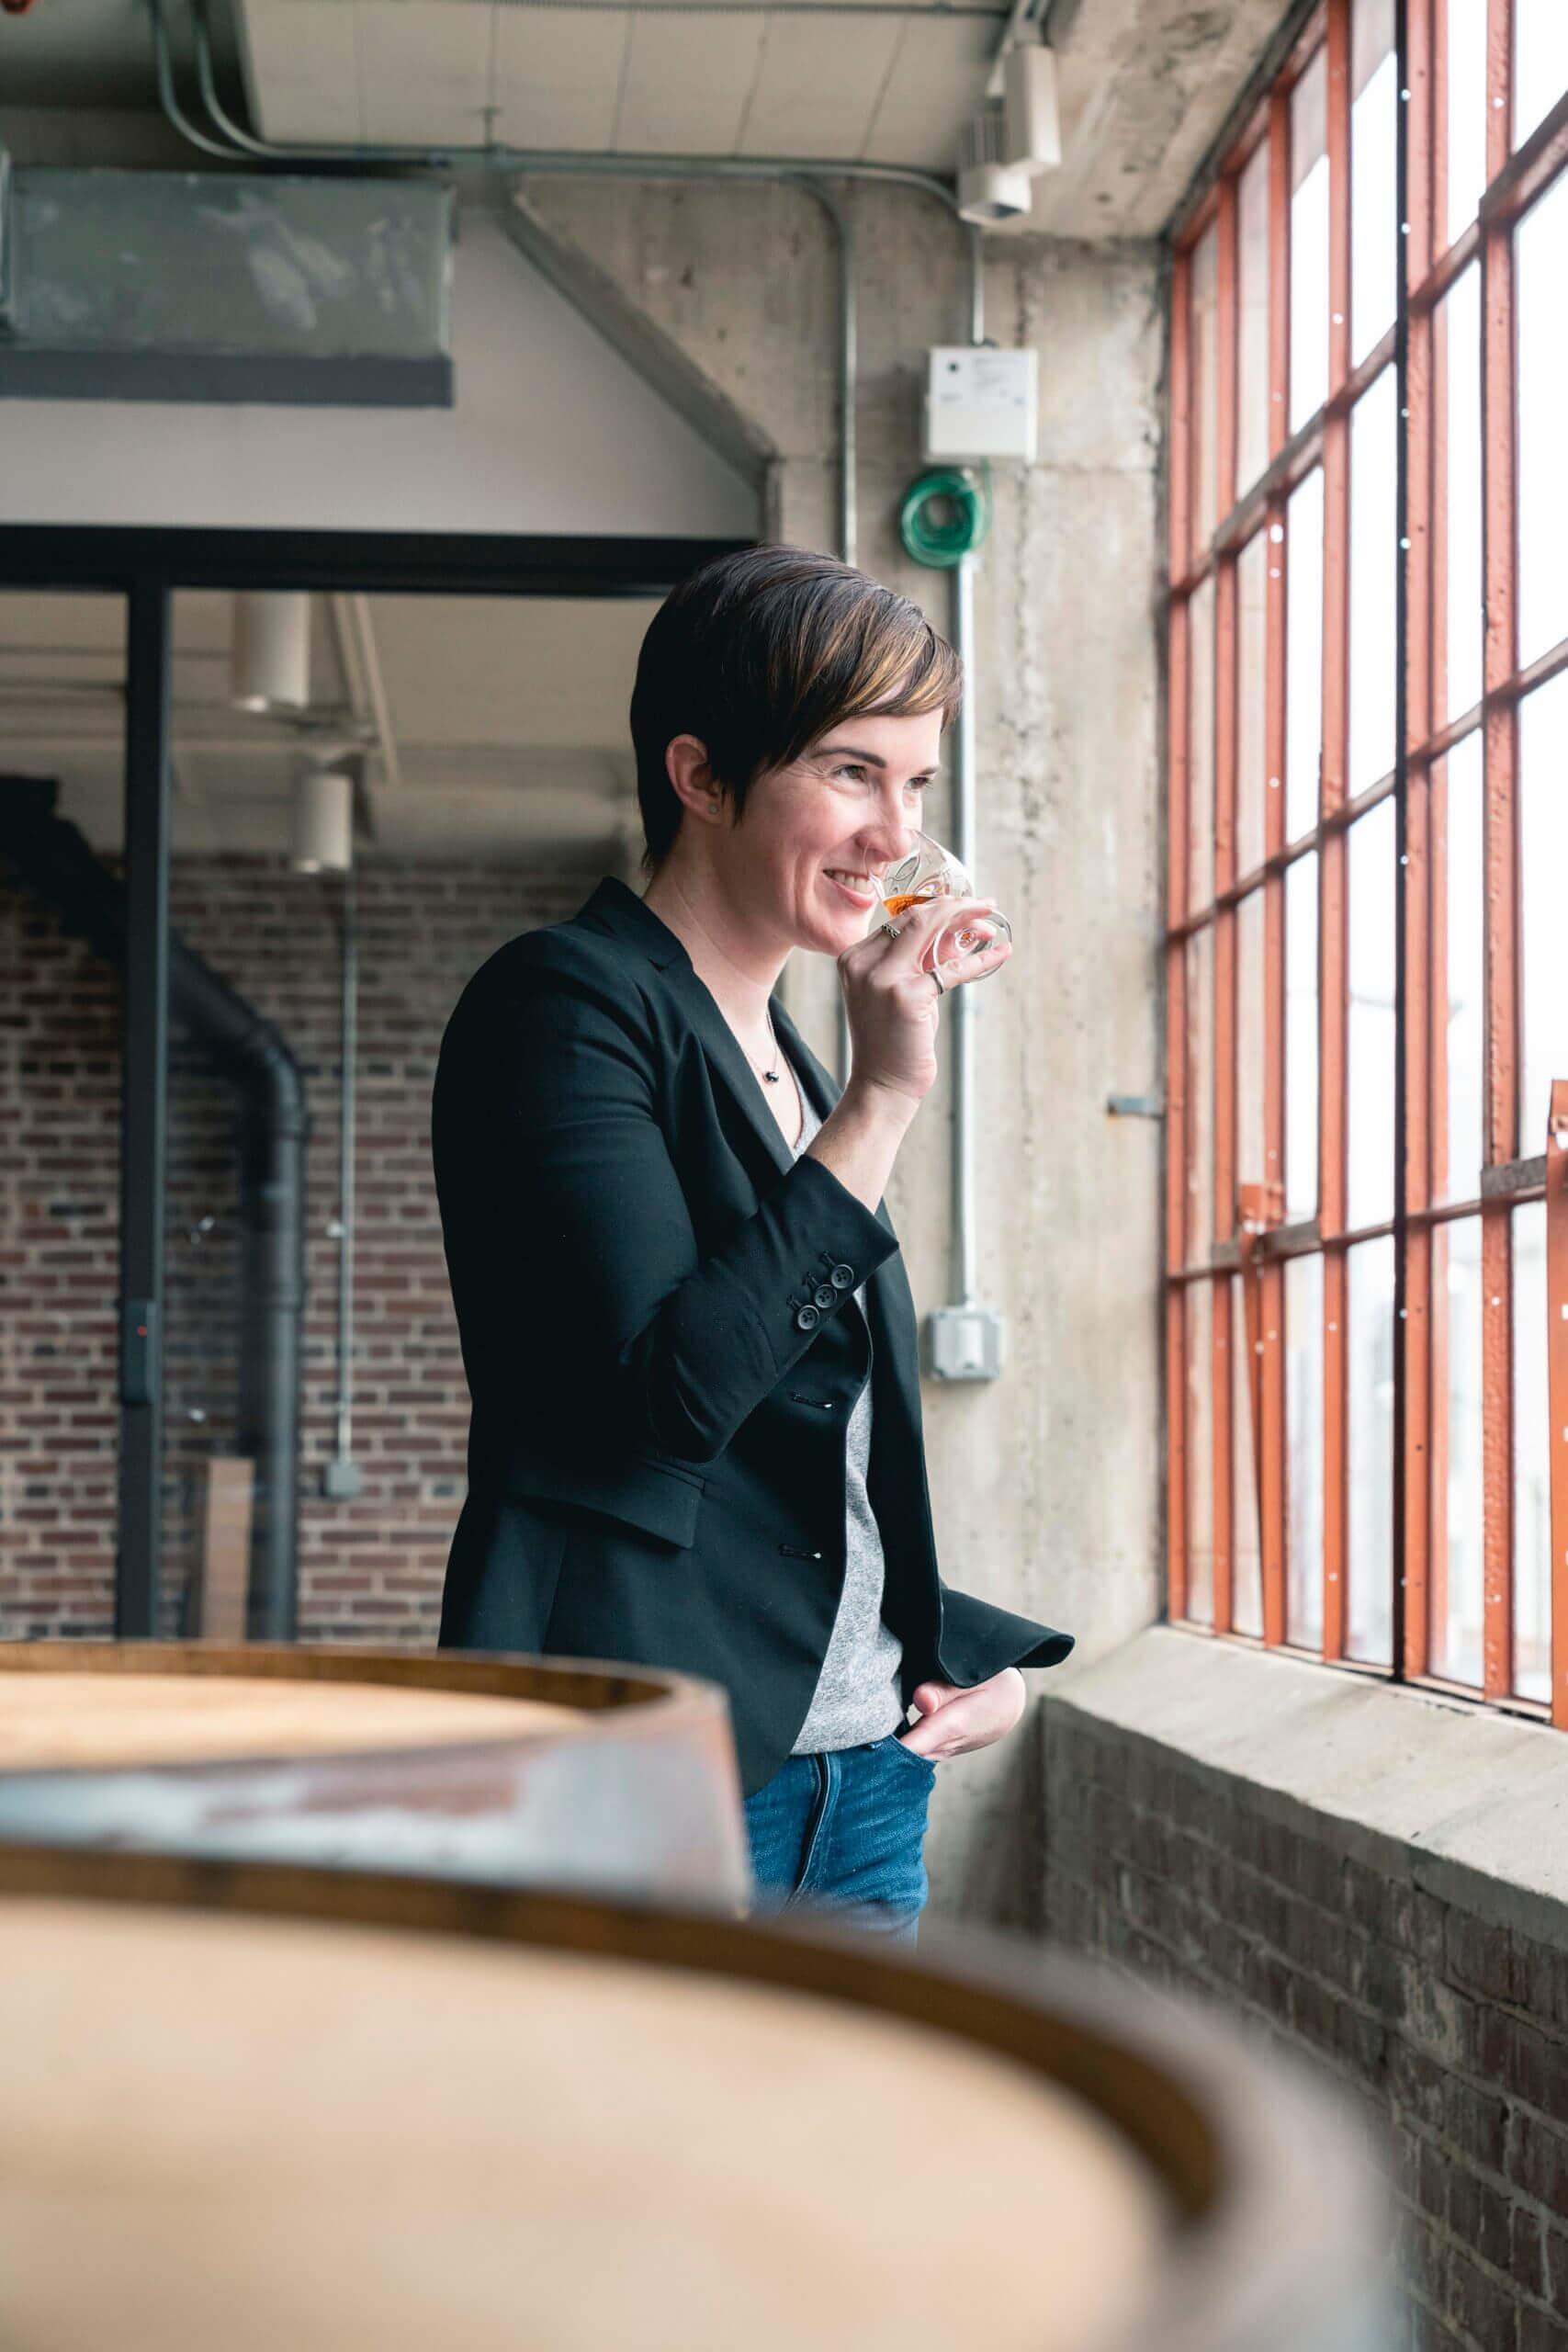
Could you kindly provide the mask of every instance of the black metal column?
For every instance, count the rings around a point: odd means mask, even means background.
[[[119,1375],[120,1412],[119,1513],[114,1624],[120,1637],[156,1635],[159,1630],[164,1420],[162,1363],[167,1102],[170,802],[169,772],[171,593],[165,578],[141,578],[129,591],[125,804],[127,913],[122,1094]]]

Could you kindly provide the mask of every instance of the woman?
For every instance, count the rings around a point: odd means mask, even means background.
[[[840,563],[773,546],[717,559],[672,592],[646,633],[630,710],[649,881],[642,896],[607,876],[574,917],[514,938],[469,981],[445,1035],[434,1098],[434,1150],[445,1238],[472,1402],[468,1497],[452,1549],[442,1644],[612,1658],[682,1669],[721,1682],[730,1700],[757,1884],[767,1903],[829,1900],[909,1940],[927,1892],[921,1850],[935,1761],[992,1744],[1016,1725],[1025,1702],[1020,1666],[1058,1663],[1072,1638],[944,1585],[937,1569],[923,1462],[915,1311],[883,1194],[898,1149],[935,1080],[941,999],[1006,960],[999,942],[932,977],[920,959],[955,902],[874,924],[872,875],[906,848],[962,684],[956,660],[913,605]],[[773,993],[793,949],[835,957],[852,1033],[852,1075],[840,1091]]]

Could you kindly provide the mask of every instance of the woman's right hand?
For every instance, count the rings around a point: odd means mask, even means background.
[[[931,945],[941,933],[996,909],[995,899],[939,897],[908,910],[897,921],[897,937],[890,943],[878,922],[865,937],[837,957],[852,1042],[852,1081],[858,1086],[876,1086],[918,1104],[934,1085],[938,1070],[935,1045],[942,995],[996,970],[1010,953],[1010,942],[998,938],[969,954],[942,960],[942,993],[939,993],[929,970]]]

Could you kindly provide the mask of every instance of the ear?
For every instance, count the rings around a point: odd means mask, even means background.
[[[665,762],[668,778],[684,811],[698,822],[710,823],[718,818],[723,792],[709,765],[705,746],[696,737],[685,733],[672,739],[666,748]]]

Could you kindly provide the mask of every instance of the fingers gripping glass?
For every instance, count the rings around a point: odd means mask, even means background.
[[[928,834],[917,833],[910,852],[884,869],[876,879],[883,908],[882,921],[897,925],[898,917],[915,906],[940,898],[972,898],[976,895],[970,876],[953,854]],[[921,968],[928,970],[939,960],[945,966],[1000,941],[1011,942],[1012,929],[1005,917],[994,910],[937,932],[922,956]]]

